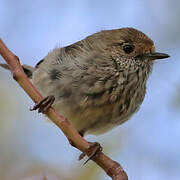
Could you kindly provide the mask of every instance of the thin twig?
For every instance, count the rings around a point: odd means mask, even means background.
[[[43,99],[42,95],[41,95],[29,80],[24,72],[22,68],[18,57],[10,51],[1,39],[0,40],[0,53],[1,55],[5,60],[9,66],[14,78],[19,84],[35,103],[36,103]],[[67,138],[71,141],[76,148],[85,153],[88,155],[87,150],[89,146],[89,143],[83,138],[82,138],[76,130],[67,119],[57,113],[54,108],[50,108],[47,112],[46,114],[51,121],[55,123],[63,132]],[[127,180],[128,178],[125,172],[118,162],[117,164],[117,162],[111,159],[103,153],[100,153],[100,155],[91,159],[95,162],[102,168],[103,168],[106,173],[114,180]]]

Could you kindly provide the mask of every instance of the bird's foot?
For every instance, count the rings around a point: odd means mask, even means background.
[[[55,97],[53,96],[48,96],[43,99],[32,108],[31,107],[30,111],[33,111],[38,109],[38,113],[45,113],[51,106],[54,102],[55,101]]]
[[[88,154],[88,158],[89,156],[88,160],[85,161],[84,165],[91,159],[95,158],[93,157],[98,157],[102,151],[102,149],[101,145],[97,142],[91,143],[93,142],[89,142],[90,145],[86,152],[87,153],[82,153],[79,157],[79,160],[83,159],[86,155],[87,154]]]

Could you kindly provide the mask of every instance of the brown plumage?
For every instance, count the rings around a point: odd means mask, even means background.
[[[66,47],[53,49],[32,71],[32,81],[39,91],[45,96],[53,95],[55,97],[54,108],[62,115],[69,119],[78,131],[82,134],[87,133],[98,134],[103,133],[121,124],[129,119],[139,108],[145,96],[146,90],[146,83],[149,75],[152,69],[154,59],[160,59],[169,57],[167,54],[157,53],[156,54],[153,41],[147,37],[144,33],[132,28],[121,28],[123,29],[101,31],[90,36],[76,43]]]

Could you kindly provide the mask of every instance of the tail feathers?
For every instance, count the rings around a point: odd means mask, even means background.
[[[32,77],[32,75],[36,68],[26,65],[22,65],[22,67],[25,73],[28,77],[29,78],[31,79]],[[4,68],[5,69],[10,70],[9,66],[7,65],[9,64],[0,64],[0,66]]]
[[[6,64],[0,64],[0,66],[4,68],[5,69],[10,70],[9,66]]]
[[[22,65],[23,69],[25,73],[28,77],[29,78],[31,79],[32,77],[32,75],[36,68],[33,67],[28,65]]]

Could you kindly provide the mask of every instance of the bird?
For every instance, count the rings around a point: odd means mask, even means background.
[[[145,97],[146,91],[146,85],[148,78],[152,71],[154,61],[158,59],[162,59],[170,57],[168,54],[156,52],[154,42],[144,33],[134,28],[129,27],[125,28],[108,30],[103,30],[86,37],[86,38],[75,43],[64,47],[57,47],[50,52],[33,67],[27,65],[23,65],[24,71],[35,86],[45,98],[31,109],[33,110],[37,109],[41,112],[45,113],[50,106],[54,107],[57,112],[69,120],[80,134],[82,136],[89,134],[93,134],[97,135],[102,134],[122,124],[131,118],[139,109]],[[8,68],[7,66],[1,64],[2,67]]]

